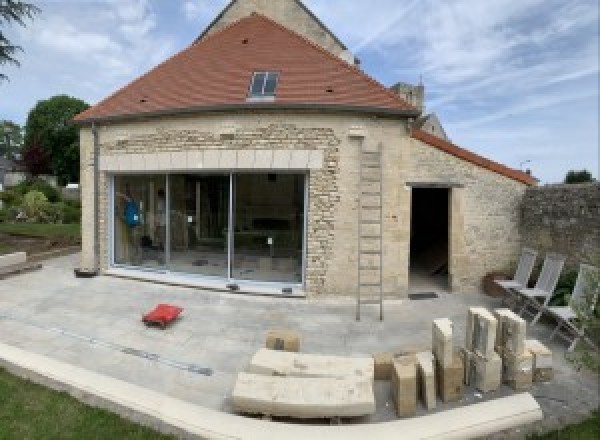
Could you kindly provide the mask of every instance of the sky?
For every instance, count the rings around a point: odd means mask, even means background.
[[[305,4],[362,60],[362,69],[388,87],[399,81],[417,83],[422,80],[426,88],[427,111],[437,113],[448,135],[454,143],[513,168],[530,168],[543,183],[560,182],[569,169],[588,169],[598,178],[599,165],[599,0],[304,0]],[[11,80],[0,83],[0,119],[8,119],[23,124],[29,111],[37,101],[58,94],[69,94],[93,104],[190,44],[225,6],[228,0],[29,0],[39,5],[43,12],[25,28],[13,26],[3,30],[13,42],[22,46],[25,52],[19,55],[21,68],[0,66]]]

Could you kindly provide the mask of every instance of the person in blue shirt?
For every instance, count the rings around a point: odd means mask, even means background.
[[[125,246],[124,251],[124,263],[134,263],[133,259],[138,257],[140,254],[140,244],[138,239],[139,235],[138,231],[142,221],[140,210],[140,204],[132,195],[129,183],[126,183],[124,193],[116,192],[116,196],[124,202],[120,210],[120,218],[123,220],[125,227],[122,229],[124,233],[124,242]]]

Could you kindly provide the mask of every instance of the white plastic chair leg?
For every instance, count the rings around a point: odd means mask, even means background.
[[[536,315],[532,321],[530,325],[531,327],[535,326],[541,317],[543,313],[543,312],[541,309]]]

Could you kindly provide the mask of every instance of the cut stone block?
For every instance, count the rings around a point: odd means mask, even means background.
[[[494,348],[497,326],[497,320],[487,309],[479,307],[473,307],[468,310],[466,344],[466,349],[485,358],[493,358],[495,353]]]
[[[463,363],[463,382],[466,386],[471,384],[472,376],[473,353],[463,348],[462,347],[459,351],[460,358]]]
[[[531,388],[533,379],[533,354],[529,352],[525,352],[524,354],[516,355],[506,354],[503,359],[503,373],[502,373],[504,382],[516,390],[519,391],[527,390]]]
[[[494,354],[485,358],[475,353],[471,359],[471,364],[470,381],[473,386],[482,392],[488,392],[497,390],[501,384],[502,372],[502,360],[497,353],[493,352]]]
[[[435,409],[436,405],[436,393],[435,372],[434,357],[431,352],[420,352],[416,354],[417,363],[418,383],[420,397],[426,409],[429,410]]]
[[[334,356],[319,355],[260,349],[252,358],[246,372],[257,374],[261,374],[269,376],[314,377],[353,377],[374,382],[374,361],[372,357],[364,358],[357,358]]]
[[[522,318],[510,310],[506,309],[500,309],[493,312],[497,319],[497,326],[495,346],[497,353],[503,356],[504,354],[517,355],[523,354],[525,351],[526,321]]]
[[[26,252],[17,252],[9,254],[0,255],[0,268],[5,267],[11,266],[19,264],[22,264],[26,262]]]
[[[457,349],[452,356],[453,361],[450,366],[445,367],[436,359],[436,379],[438,386],[438,394],[443,402],[450,402],[460,400],[464,391],[464,369],[463,357]]]
[[[432,330],[432,343],[433,353],[437,362],[441,364],[444,367],[450,367],[453,363],[453,329],[451,319],[443,318],[445,319],[438,319],[433,321]]]
[[[402,356],[394,357],[393,361],[392,384],[392,395],[395,406],[396,412],[399,417],[408,417],[416,415],[417,389],[417,378],[416,355],[406,355]]]
[[[266,341],[266,348],[273,350],[279,350],[291,352],[298,352],[300,344],[300,336],[298,332],[287,329],[272,329],[268,331]]]
[[[532,353],[533,357],[533,382],[544,382],[552,380],[553,376],[552,357],[552,351],[539,341],[531,339],[532,340],[526,340],[525,344],[526,350]]]
[[[374,376],[375,380],[391,380],[392,374],[394,353],[390,352],[381,352],[373,354],[374,364]]]
[[[280,377],[268,376],[244,373],[239,373],[234,388],[232,398],[234,408],[237,412],[283,417],[304,418],[356,417],[368,415],[375,413],[375,401],[372,382],[368,380],[361,380],[355,377],[335,378],[314,378]]]

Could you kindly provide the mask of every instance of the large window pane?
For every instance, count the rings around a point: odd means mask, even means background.
[[[234,246],[232,272],[233,278],[245,280],[300,283],[302,278],[303,233],[304,219],[304,176],[291,174],[240,174],[235,176],[234,229]]]
[[[165,176],[147,175],[143,176],[115,176],[114,207],[114,258],[116,264],[156,268],[162,268],[165,264],[166,212],[166,181]]]
[[[170,195],[170,241],[171,245],[169,269],[179,272],[224,278],[228,276],[228,260],[227,237],[230,180],[228,175],[171,175],[169,179]]]

